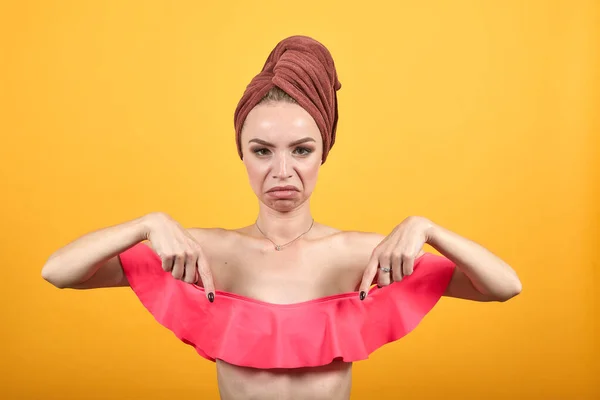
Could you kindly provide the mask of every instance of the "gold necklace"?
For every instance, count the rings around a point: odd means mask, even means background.
[[[280,251],[285,247],[296,241],[311,230],[314,224],[314,219],[313,217],[311,225],[308,230],[297,237],[291,241],[282,245],[278,245],[265,234],[260,228],[257,223],[257,220],[255,223],[256,226],[263,236],[273,243],[274,246],[276,251]]]

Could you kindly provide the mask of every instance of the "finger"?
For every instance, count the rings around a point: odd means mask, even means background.
[[[178,280],[182,278],[184,272],[185,256],[183,255],[176,255],[175,259],[171,273],[174,278]]]
[[[379,259],[378,280],[378,286],[388,286],[391,282],[391,257],[387,254],[382,254]]]
[[[369,261],[365,270],[359,289],[361,300],[364,300],[368,292],[370,287],[374,280],[377,274],[378,259],[376,255],[373,255]]]
[[[412,274],[414,269],[414,267],[415,257],[408,255],[404,255],[402,258],[402,269],[404,276],[408,276]]]
[[[194,283],[196,278],[196,268],[198,256],[194,254],[188,254],[186,257],[183,276],[183,280],[187,283]]]
[[[174,256],[161,256],[162,264],[162,269],[166,272],[170,272],[172,271],[175,258]]]
[[[202,285],[204,287],[207,297],[210,302],[214,302],[214,294],[215,290],[214,286],[213,277],[206,258],[201,251],[197,262],[197,268]]]
[[[398,282],[402,280],[403,276],[402,268],[403,264],[402,262],[402,258],[399,252],[394,252],[391,257],[392,265],[392,278],[394,282]]]

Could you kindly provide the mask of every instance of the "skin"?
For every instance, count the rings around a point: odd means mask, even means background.
[[[316,186],[323,150],[321,135],[316,124],[310,115],[298,105],[284,102],[260,104],[248,114],[241,136],[243,159],[250,185],[259,201],[258,225],[277,243],[285,242],[299,232],[306,231],[310,226],[312,219],[309,200]],[[277,198],[267,192],[275,186],[293,185],[297,190],[289,198]]]
[[[316,223],[305,236],[280,252],[275,251],[271,242],[265,239],[255,224],[233,232],[221,232],[221,249],[204,245],[203,249],[211,249],[208,257],[216,285],[229,291],[272,303],[294,303],[334,294],[356,290],[370,253],[366,248],[361,252],[362,260],[352,257],[356,252],[348,252],[350,237],[333,228]],[[282,103],[259,105],[248,114],[241,137],[244,163],[250,184],[259,202],[258,226],[275,243],[287,243],[309,228],[312,223],[309,200],[316,185],[323,151],[320,132],[312,117],[302,108],[294,104]],[[351,382],[351,364],[338,362],[319,368],[307,368],[292,370],[264,371],[242,368],[217,360],[217,367],[219,388],[223,399],[255,398],[260,399],[349,399]],[[296,188],[289,196],[277,197],[268,192],[274,187],[292,185]],[[201,231],[194,231],[200,243],[210,242],[211,235]],[[378,237],[373,237],[371,249],[375,246]],[[234,256],[228,249],[239,249]]]
[[[257,223],[233,230],[195,228],[186,230],[164,213],[153,213],[136,220],[88,234],[60,249],[51,256],[42,270],[42,276],[57,287],[83,289],[128,285],[117,254],[143,240],[161,256],[164,270],[170,272],[175,279],[203,284],[210,301],[215,288],[271,303],[289,304],[331,295],[355,291],[362,297],[371,284],[387,285],[412,273],[415,259],[423,253],[423,245],[428,244],[455,263],[457,267],[444,296],[479,301],[506,301],[521,292],[521,284],[514,270],[502,260],[483,247],[420,216],[411,216],[402,221],[386,236],[378,233],[343,231],[315,222],[310,211],[310,198],[316,186],[323,152],[320,132],[312,117],[298,105],[284,102],[257,105],[248,115],[241,137],[244,163],[250,184],[259,202]],[[311,399],[346,400],[350,398],[352,364],[339,362],[316,368],[261,370],[235,366],[218,359],[216,365],[219,390],[223,400],[244,399]],[[289,193],[277,195],[269,192],[274,186],[295,186]],[[306,233],[280,251],[275,251],[272,241],[278,244],[287,243]]]

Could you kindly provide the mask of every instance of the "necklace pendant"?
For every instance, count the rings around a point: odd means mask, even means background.
[[[281,251],[281,246],[277,245],[275,247],[276,252],[277,251]]]

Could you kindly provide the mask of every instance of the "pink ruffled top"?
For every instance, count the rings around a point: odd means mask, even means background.
[[[262,369],[311,367],[325,365],[337,360],[352,362],[367,359],[370,353],[382,346],[401,338],[413,330],[443,295],[456,265],[444,257],[427,253],[416,260],[413,274],[384,288],[372,288],[365,300],[361,301],[357,292],[344,293],[293,304],[273,304],[222,291],[215,291],[215,299],[212,304],[207,299],[203,288],[175,279],[161,268],[161,260],[151,248],[140,243],[119,254],[129,284],[141,302],[160,324],[172,331],[177,338],[194,348],[203,357],[212,361],[219,359],[231,364]]]

